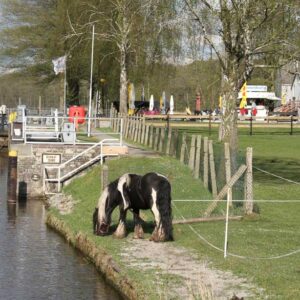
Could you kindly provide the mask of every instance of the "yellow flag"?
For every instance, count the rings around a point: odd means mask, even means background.
[[[284,105],[286,104],[286,94],[284,93],[283,92],[281,100],[281,104]]]
[[[243,101],[247,101],[247,82],[245,82],[242,87],[241,90],[242,97],[242,101],[245,100]]]
[[[222,108],[222,96],[220,94],[219,99],[219,108]]]

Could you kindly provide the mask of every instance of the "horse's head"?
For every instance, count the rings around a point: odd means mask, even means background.
[[[103,236],[107,234],[108,234],[110,223],[111,225],[111,216],[114,209],[120,204],[121,200],[119,192],[110,184],[104,190],[99,200],[98,213],[97,231],[96,234],[99,235]]]

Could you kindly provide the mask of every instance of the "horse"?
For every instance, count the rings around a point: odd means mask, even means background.
[[[172,217],[171,198],[171,185],[166,177],[157,173],[151,172],[143,176],[135,174],[125,174],[107,185],[99,198],[98,205],[95,209],[93,216],[93,226],[94,234],[103,236],[108,234],[111,221],[111,214],[118,205],[120,214],[119,222],[116,230],[113,235],[118,238],[124,238],[126,235],[126,217],[128,209],[132,211],[134,218],[134,238],[140,239],[144,238],[144,232],[142,226],[143,221],[139,215],[140,210],[146,210],[151,209],[155,219],[155,227],[150,239],[155,242],[172,241],[173,239]]]

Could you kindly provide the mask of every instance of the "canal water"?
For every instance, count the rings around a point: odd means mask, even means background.
[[[93,266],[89,263],[75,250],[66,243],[59,235],[47,228],[44,221],[45,211],[43,204],[38,201],[28,201],[19,204],[16,210],[7,205],[6,196],[7,164],[7,157],[0,153],[0,299],[10,300],[53,299],[70,299],[74,300],[79,299],[100,299],[106,300],[121,299],[116,292],[107,285]]]

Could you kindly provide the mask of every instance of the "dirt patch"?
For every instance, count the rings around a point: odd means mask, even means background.
[[[64,194],[57,194],[52,196],[47,199],[47,205],[51,207],[54,207],[59,210],[59,212],[63,215],[71,213],[76,203],[77,202],[73,200],[72,196]]]
[[[231,299],[235,294],[239,297],[244,297],[244,299],[255,298],[259,292],[257,288],[245,279],[236,276],[229,272],[217,270],[211,267],[209,262],[200,262],[194,255],[184,248],[175,247],[172,243],[156,243],[145,240],[133,240],[129,241],[129,247],[122,249],[122,257],[130,266],[142,270],[155,270],[158,275],[156,285],[160,288],[163,298],[170,299]],[[167,282],[168,286],[162,286],[161,273],[174,279]]]

